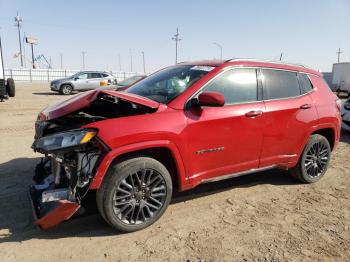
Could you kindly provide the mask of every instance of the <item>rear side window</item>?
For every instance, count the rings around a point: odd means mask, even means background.
[[[101,78],[101,75],[98,73],[89,73],[89,78]]]
[[[299,96],[301,93],[300,88],[297,76],[297,73],[279,70],[266,69],[262,69],[263,79],[263,99],[278,99]]]
[[[312,84],[311,84],[310,80],[306,74],[298,74],[298,75],[300,82],[302,90],[302,93],[306,93],[310,92],[313,88]]]
[[[208,84],[204,89],[204,91],[214,91],[219,92],[223,94],[225,98],[225,104],[241,103],[244,102],[257,101],[257,77],[255,69],[245,69],[233,69],[226,72],[220,75]]]
[[[102,75],[104,78],[109,77],[109,75],[105,73],[102,73]]]

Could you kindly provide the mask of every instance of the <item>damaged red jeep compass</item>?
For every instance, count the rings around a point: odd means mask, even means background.
[[[188,190],[202,183],[214,181],[274,168],[285,169],[302,182],[311,183],[318,181],[325,173],[329,164],[331,151],[337,146],[340,134],[340,102],[332,93],[319,72],[298,65],[252,60],[235,59],[226,61],[208,61],[181,63],[161,70],[133,85],[124,92],[108,90],[95,90],[75,96],[70,99],[45,109],[38,116],[33,150],[46,155],[37,166],[31,193],[35,211],[39,219],[34,222],[45,230],[69,218],[78,211],[86,194],[95,190],[97,206],[102,217],[113,227],[120,231],[131,232],[145,228],[160,218],[168,206],[174,191]]]

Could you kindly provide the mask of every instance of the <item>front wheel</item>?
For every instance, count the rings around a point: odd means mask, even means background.
[[[153,158],[145,157],[138,157],[118,163],[107,173],[105,178],[101,187],[97,192],[97,202],[98,208],[103,218],[112,226],[119,231],[126,232],[133,232],[148,227],[160,218],[165,211],[169,204],[172,196],[172,182],[170,174],[163,164]]]
[[[6,90],[9,97],[14,97],[15,95],[15,83],[13,79],[12,78],[8,78],[6,82],[7,82],[6,86]]]
[[[301,181],[305,183],[312,183],[316,182],[321,179],[324,175],[328,167],[330,159],[331,149],[330,145],[327,139],[323,136],[318,134],[313,134],[309,139],[307,143],[296,167],[290,170],[291,175]]]
[[[67,84],[65,84],[61,86],[60,89],[60,94],[67,95],[68,95],[72,94],[73,90],[72,86]]]

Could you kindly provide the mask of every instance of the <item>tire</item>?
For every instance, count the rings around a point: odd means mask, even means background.
[[[67,84],[63,84],[60,88],[60,94],[64,95],[68,95],[72,94],[73,90],[73,87],[71,85]]]
[[[166,210],[170,202],[172,195],[172,180],[170,174],[163,164],[153,158],[145,157],[137,157],[115,164],[107,173],[101,186],[97,191],[96,199],[98,208],[101,215],[106,221],[110,225],[120,232],[134,232],[146,228],[158,220]]]
[[[324,136],[317,134],[310,136],[296,167],[290,169],[289,173],[294,177],[304,183],[313,183],[319,181],[324,175],[327,170],[329,164],[331,152],[331,148],[329,142]]]
[[[6,87],[6,91],[9,97],[15,97],[15,83],[13,79],[12,78],[8,78],[6,82],[7,82]]]

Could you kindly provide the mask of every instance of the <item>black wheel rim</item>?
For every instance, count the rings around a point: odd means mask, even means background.
[[[310,177],[315,178],[323,174],[327,165],[329,157],[329,150],[325,143],[324,143],[320,141],[315,143],[309,148],[309,149],[306,154],[305,160],[305,164],[304,162],[306,172]]]
[[[165,180],[160,173],[152,169],[143,169],[129,175],[119,183],[113,198],[113,209],[116,216],[124,223],[130,225],[135,225],[144,223],[155,217],[162,208],[165,202],[167,193]]]

